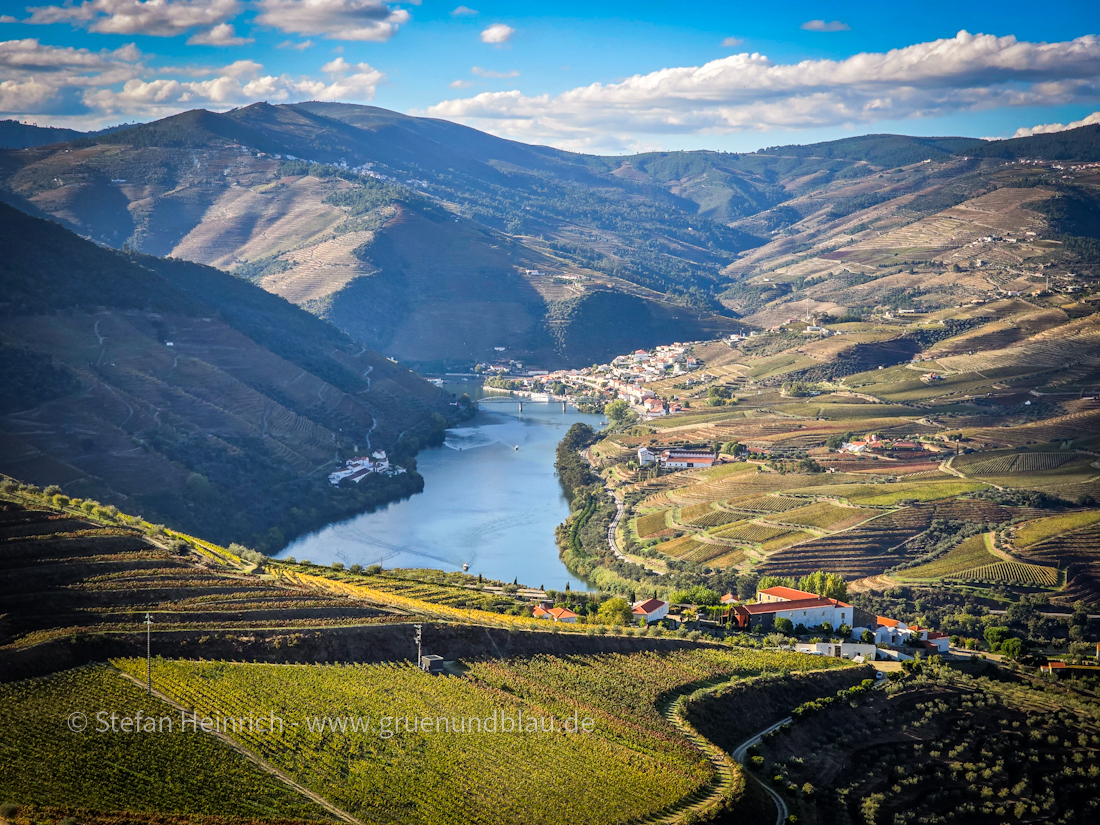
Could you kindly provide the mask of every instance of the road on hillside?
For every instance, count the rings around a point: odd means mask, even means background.
[[[763,730],[746,740],[733,751],[733,758],[740,764],[744,765],[745,757],[747,750],[759,742],[761,738],[793,720],[789,716]],[[777,809],[776,825],[783,825],[789,815],[788,807],[780,795],[763,781],[758,780],[760,785],[773,801]]]
[[[614,555],[620,560],[627,561],[625,556],[618,547],[615,536],[618,525],[625,510],[625,500],[617,497],[610,487],[606,487],[607,491],[614,499],[616,503],[616,513],[609,526],[608,533],[608,543]]]

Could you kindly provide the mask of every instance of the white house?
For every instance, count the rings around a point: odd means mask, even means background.
[[[877,626],[873,631],[876,643],[895,645],[903,644],[912,634],[912,630],[908,625],[901,621],[882,616],[876,616]]]
[[[852,623],[853,609],[851,605],[836,600],[816,596],[808,599],[798,599],[733,606],[728,615],[736,621],[743,630],[755,625],[771,626],[777,619],[784,618],[789,619],[795,627],[801,625],[808,628],[820,627],[826,621],[835,629]]]
[[[667,616],[669,611],[669,603],[658,599],[651,599],[643,601],[635,602],[632,607],[632,613],[635,620],[644,619],[647,624],[659,621]]]
[[[545,608],[541,606],[535,606],[533,613],[534,618],[549,620],[564,623],[577,623],[579,615],[563,607]]]
[[[659,457],[658,453],[654,452],[643,446],[638,448],[638,456],[639,466],[647,466],[657,461]]]
[[[811,642],[807,643],[796,643],[795,648],[796,652],[839,658],[853,659],[860,655],[867,661],[874,661],[877,650],[875,644],[844,642],[840,643],[826,642]]]

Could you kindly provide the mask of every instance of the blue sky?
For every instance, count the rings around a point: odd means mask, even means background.
[[[154,118],[195,107],[223,110],[259,100],[335,99],[455,120],[507,137],[570,149],[611,153],[647,149],[708,148],[739,152],[790,142],[805,143],[870,132],[1010,136],[1022,129],[1048,130],[1089,119],[1100,107],[1100,4],[1083,2],[928,4],[810,3],[525,2],[393,3],[376,0],[66,0],[0,1],[0,116],[79,129]]]

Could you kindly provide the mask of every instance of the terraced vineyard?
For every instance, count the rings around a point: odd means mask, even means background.
[[[638,517],[636,524],[636,529],[639,537],[644,538],[653,536],[666,530],[667,529],[667,510],[660,510]]]
[[[69,671],[44,679],[0,685],[0,798],[25,804],[82,808],[97,812],[147,812],[246,817],[250,819],[302,819],[332,821],[325,810],[258,767],[224,743],[199,730],[182,730],[178,711],[145,694],[144,690],[108,667],[96,666]],[[157,720],[153,733],[121,733],[103,729],[99,712]],[[68,728],[65,720],[73,713],[83,713],[89,727],[79,733]]]
[[[1003,561],[966,570],[956,575],[959,579],[999,582],[1018,585],[1052,587],[1057,586],[1059,577],[1057,568],[1014,562]]]
[[[349,602],[324,591],[289,586],[213,563],[215,558],[224,563],[231,555],[204,543],[193,554],[180,555],[126,525],[108,526],[52,511],[3,502],[0,506],[0,597],[9,616],[0,633],[0,643],[24,645],[74,633],[77,629],[138,630],[147,611],[152,613],[158,628],[193,629],[212,627],[356,624],[378,622],[394,617],[391,611]]]
[[[833,531],[845,529],[877,514],[876,510],[868,508],[845,507],[829,502],[819,502],[780,513],[770,517],[771,521]]]
[[[1021,548],[1027,548],[1045,541],[1053,537],[1083,529],[1100,523],[1100,511],[1082,511],[1033,520],[1021,526],[1015,531],[1013,540],[1016,547]]]
[[[749,521],[750,522],[739,522],[711,531],[712,536],[755,544],[763,543],[776,538],[797,532],[789,528],[780,527],[762,523]]]
[[[465,678],[435,678],[408,664],[301,667],[155,660],[153,682],[172,699],[212,716],[239,716],[244,708],[258,715],[272,714],[288,723],[278,734],[232,733],[237,739],[303,784],[365,821],[518,823],[565,819],[577,823],[608,823],[643,818],[706,786],[713,770],[697,749],[682,739],[657,706],[668,694],[708,680],[786,672],[806,666],[798,654],[699,649],[665,653],[535,658],[471,663]],[[369,733],[347,729],[317,731],[311,721],[335,708],[368,727]],[[489,719],[518,719],[537,720],[542,729],[524,734],[485,731]],[[563,724],[574,716],[592,719],[590,735],[563,733]],[[125,671],[142,676],[145,665],[141,659],[116,662]],[[615,766],[592,782],[593,765]],[[431,719],[431,727],[412,726],[412,720]]]
[[[1032,473],[1055,469],[1079,457],[1076,452],[1024,452],[1000,455],[975,461],[962,463],[957,459],[952,463],[956,468],[971,475],[984,476],[997,476],[1015,473]]]
[[[926,529],[931,522],[932,514],[927,508],[910,507],[874,519],[856,528],[807,541],[771,554],[761,566],[761,571],[776,575],[793,576],[804,575],[815,570],[826,570],[840,574],[848,578],[859,578],[878,574],[907,558],[903,549],[900,553],[891,552]]]
[[[1049,535],[1029,545],[1019,553],[1032,561],[1068,568],[1066,586],[1056,601],[1070,604],[1079,599],[1091,605],[1100,605],[1100,532],[1094,519],[1090,525],[1066,532]],[[1053,527],[1042,522],[1054,521],[1044,519],[1024,526],[1038,525],[1036,536],[1045,533]],[[1085,514],[1079,513],[1063,517],[1062,525],[1082,521]]]
[[[971,570],[997,565],[1001,560],[989,553],[984,535],[976,535],[967,539],[941,557],[922,565],[905,569],[897,574],[899,578],[910,579],[936,579],[948,577],[959,577]]]
[[[689,534],[675,539],[656,545],[655,549],[664,554],[678,559],[686,557],[701,547],[711,548],[716,545],[707,544],[698,540]]]
[[[701,504],[683,508],[680,512],[680,521],[692,527],[702,528],[718,526],[735,521],[745,517],[739,513],[726,510],[717,510],[710,504]]]

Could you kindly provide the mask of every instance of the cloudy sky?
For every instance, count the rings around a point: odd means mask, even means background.
[[[447,118],[506,137],[576,150],[612,153],[657,148],[744,151],[785,143],[805,143],[870,132],[991,137],[1049,131],[1100,120],[1100,8],[1096,2],[845,3],[651,2],[536,2],[323,0],[0,0],[0,117],[84,129],[160,117],[193,107],[223,110],[261,100],[274,103],[318,99],[371,104],[408,113]]]

